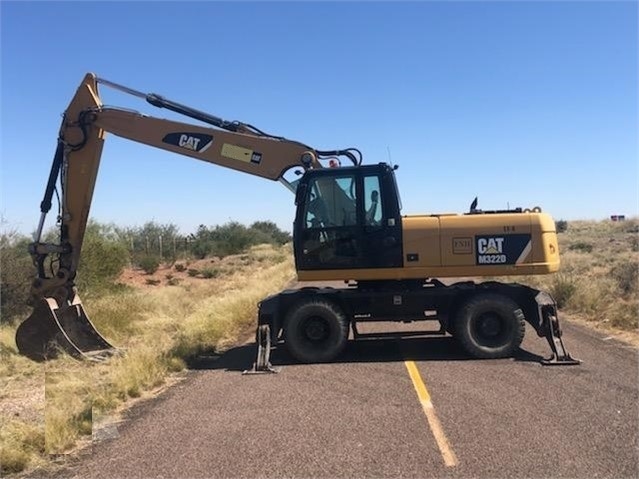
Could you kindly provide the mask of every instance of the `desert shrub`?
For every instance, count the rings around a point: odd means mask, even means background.
[[[287,232],[281,231],[274,222],[268,221],[255,221],[250,227],[250,229],[264,233],[270,240],[265,242],[273,243],[281,245],[291,241],[292,239],[291,235]]]
[[[218,276],[219,276],[220,272],[218,269],[212,268],[204,268],[201,273],[203,277],[207,279],[214,278]]]
[[[178,272],[183,272],[186,270],[186,266],[184,264],[180,263],[176,263],[174,266],[175,270]]]
[[[9,474],[21,472],[28,466],[32,458],[40,456],[44,453],[45,447],[44,432],[40,427],[18,420],[7,421],[0,430],[0,444],[2,444],[2,448],[0,448],[0,477],[4,477]]]
[[[153,221],[145,223],[142,227],[130,227],[122,228],[117,230],[118,235],[128,246],[135,255],[150,254],[161,256],[163,260],[174,261],[179,253],[179,250],[184,248],[184,238],[180,236],[176,225],[172,224],[159,224]]]
[[[600,278],[595,282],[584,280],[576,281],[575,285],[575,289],[570,295],[566,302],[573,312],[578,312],[588,320],[600,321],[603,316],[603,312],[609,303],[611,297],[616,295],[614,282],[607,278]]]
[[[23,315],[28,311],[27,301],[29,297],[30,285],[35,272],[27,248],[28,240],[11,231],[0,233],[0,322],[10,322]]]
[[[189,277],[195,277],[200,274],[200,271],[196,269],[191,268],[187,270],[187,273]]]
[[[197,259],[203,259],[210,253],[217,249],[215,242],[207,238],[199,237],[195,237],[191,242],[189,252]]]
[[[549,291],[554,298],[559,308],[563,308],[574,294],[577,287],[573,279],[567,276],[559,274],[553,280],[550,286]]]
[[[180,280],[177,278],[173,278],[173,277],[167,280],[167,285],[171,286],[175,286],[179,284]]]
[[[558,233],[562,233],[567,231],[568,227],[568,222],[565,220],[559,220],[555,222],[556,232]]]
[[[637,291],[639,283],[639,265],[635,262],[619,263],[611,269],[610,273],[616,282],[618,287],[624,295],[627,295],[634,291]]]
[[[633,302],[616,302],[611,308],[608,313],[610,320],[610,324],[615,327],[626,330],[634,330],[636,331],[639,326],[639,316],[637,313],[637,305]]]
[[[110,286],[130,261],[129,254],[125,245],[116,239],[113,234],[113,226],[101,224],[91,220],[87,226],[83,243],[76,281],[81,292],[89,290],[101,289]]]
[[[160,264],[160,257],[153,255],[142,255],[137,261],[138,266],[147,274],[151,274],[155,273],[158,269]]]
[[[624,224],[623,231],[627,233],[631,233],[635,234],[639,233],[639,222],[635,219],[631,219],[633,220],[626,221]]]
[[[148,285],[156,286],[160,284],[161,282],[159,279],[147,278],[145,282]]]
[[[573,250],[590,253],[593,249],[593,245],[589,243],[581,241],[579,241],[569,246],[569,250]]]
[[[222,225],[209,228],[201,224],[196,233],[190,237],[189,248],[191,254],[199,260],[212,255],[222,257],[242,253],[252,246],[265,243],[278,244],[284,244],[291,240],[290,234],[281,230],[271,221],[258,221],[247,227],[237,222],[232,221]]]
[[[124,244],[120,242],[114,234],[114,227],[93,221],[89,221],[86,228],[76,280],[76,284],[81,293],[100,291],[106,288],[111,288],[115,279],[129,262],[129,254]],[[29,239],[22,237],[11,231],[3,231],[0,235],[1,290],[0,294],[1,310],[0,314],[3,322],[9,321],[16,317],[25,313],[28,308],[26,304],[29,294],[30,285],[35,273],[28,251]],[[58,242],[57,232],[53,230],[46,234],[45,240],[51,242]],[[47,274],[51,274],[48,270],[47,264]]]

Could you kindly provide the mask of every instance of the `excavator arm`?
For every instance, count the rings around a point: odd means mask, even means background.
[[[153,94],[146,94],[97,77],[89,72],[84,78],[63,116],[55,154],[41,207],[41,215],[34,241],[29,248],[38,273],[31,286],[31,302],[34,307],[33,313],[18,328],[15,341],[21,353],[38,361],[57,355],[60,349],[78,357],[101,358],[115,349],[99,334],[86,315],[76,289],[75,280],[106,132],[137,142],[267,179],[280,181],[293,191],[295,187],[283,177],[290,168],[322,168],[319,160],[329,157],[346,157],[355,164],[361,163],[361,155],[357,149],[318,151],[299,142],[268,134],[248,124],[225,120]],[[210,125],[196,125],[148,116],[136,111],[103,106],[98,91],[99,83],[144,99],[153,106],[167,109]],[[43,226],[59,181],[60,188],[59,238],[56,244],[42,242]]]

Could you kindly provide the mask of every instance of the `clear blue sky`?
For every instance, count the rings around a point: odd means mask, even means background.
[[[398,173],[405,214],[466,211],[476,195],[481,209],[540,206],[558,219],[601,219],[613,214],[638,215],[637,2],[478,2],[340,3],[104,2],[1,2],[2,216],[23,233],[34,231],[62,113],[86,71],[146,92],[153,92],[230,120],[240,120],[323,150],[353,146],[363,150],[367,164],[387,160],[389,148]],[[282,185],[109,136],[104,150],[91,216],[101,221],[133,226],[149,220],[176,224],[187,234],[200,224],[213,225],[233,219],[245,223],[268,218],[289,231],[294,215],[293,197]],[[162,117],[171,116],[137,99],[102,89],[104,102]]]

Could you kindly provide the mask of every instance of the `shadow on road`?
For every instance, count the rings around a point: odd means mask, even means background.
[[[349,341],[345,350],[340,356],[328,364],[380,362],[396,362],[408,360],[419,361],[483,361],[469,356],[452,337],[435,337],[437,338],[376,339]],[[207,369],[214,370],[243,371],[251,368],[256,356],[256,345],[252,343],[230,349],[223,354],[196,358],[188,364],[190,369],[198,370]],[[301,364],[289,354],[284,345],[281,344],[271,352],[271,361],[274,367]],[[504,359],[500,361],[539,362],[543,357],[522,349],[518,349],[512,359]]]

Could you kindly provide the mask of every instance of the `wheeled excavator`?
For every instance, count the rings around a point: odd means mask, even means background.
[[[259,302],[256,335],[257,357],[252,371],[271,372],[270,350],[283,345],[300,362],[327,362],[340,356],[352,332],[354,340],[370,337],[357,329],[358,323],[374,321],[438,321],[440,330],[422,333],[451,334],[473,358],[498,358],[512,356],[523,340],[526,322],[549,343],[553,355],[542,364],[577,364],[564,347],[556,303],[549,294],[519,283],[459,281],[447,284],[441,279],[495,276],[548,274],[558,271],[560,260],[554,220],[538,208],[495,211],[478,210],[475,201],[466,214],[403,215],[395,174],[396,167],[385,163],[363,165],[361,152],[355,148],[321,150],[264,131],[244,122],[229,121],[154,94],[147,94],[90,74],[85,76],[64,113],[34,240],[28,247],[37,272],[31,287],[32,314],[19,326],[15,337],[19,352],[35,360],[47,360],[62,351],[79,358],[102,360],[117,350],[94,328],[76,291],[75,280],[106,133],[284,184],[293,194],[296,207],[293,236],[295,263],[299,282],[344,281],[344,288],[308,286],[284,291]],[[192,124],[154,117],[133,110],[103,105],[98,90],[99,84],[139,97],[155,107],[169,110],[200,122]],[[58,239],[55,243],[42,242],[43,228],[55,193],[59,193]],[[298,174],[294,182],[286,179],[291,171]]]

